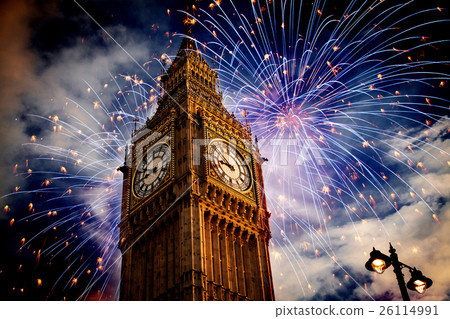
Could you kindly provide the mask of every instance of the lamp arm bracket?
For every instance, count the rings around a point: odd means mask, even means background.
[[[410,270],[411,271],[413,271],[415,268],[405,264],[401,262],[399,262],[400,267],[402,268],[406,268]]]

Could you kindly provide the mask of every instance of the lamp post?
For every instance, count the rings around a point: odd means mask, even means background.
[[[390,250],[389,248],[390,257],[384,254],[374,248],[370,255],[370,259],[365,263],[365,268],[370,271],[374,271],[381,274],[392,264],[394,273],[395,273],[402,297],[404,301],[410,301],[410,298],[406,289],[414,290],[421,294],[433,284],[432,280],[422,275],[422,272],[399,261],[396,251],[390,242]],[[411,278],[406,285],[404,277],[402,272],[402,268],[408,268],[412,277]]]

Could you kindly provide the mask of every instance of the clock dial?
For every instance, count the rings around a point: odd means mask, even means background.
[[[134,194],[138,197],[142,198],[147,196],[155,190],[158,185],[162,182],[168,170],[170,161],[170,149],[168,144],[162,143],[153,146],[144,153],[142,160],[137,166],[133,181]]]
[[[249,168],[243,157],[234,147],[222,140],[213,140],[208,147],[211,164],[214,170],[220,178],[220,179],[233,188],[242,191],[247,190],[251,183],[251,177]]]

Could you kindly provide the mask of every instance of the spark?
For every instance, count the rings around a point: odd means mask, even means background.
[[[436,214],[433,214],[432,216],[434,220],[438,223],[440,223],[440,222]]]
[[[184,20],[184,24],[187,25],[194,25],[196,22],[196,20],[192,18],[187,18]]]

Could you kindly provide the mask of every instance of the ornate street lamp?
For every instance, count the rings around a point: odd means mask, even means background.
[[[422,272],[405,264],[400,262],[396,253],[396,251],[390,243],[390,257],[384,254],[374,248],[370,255],[370,259],[365,263],[365,268],[370,271],[374,271],[381,274],[392,264],[394,273],[395,273],[402,296],[404,301],[409,301],[410,298],[406,289],[414,290],[421,294],[433,284],[432,280],[422,275]],[[406,285],[402,272],[402,268],[408,268],[411,274],[411,278]]]

